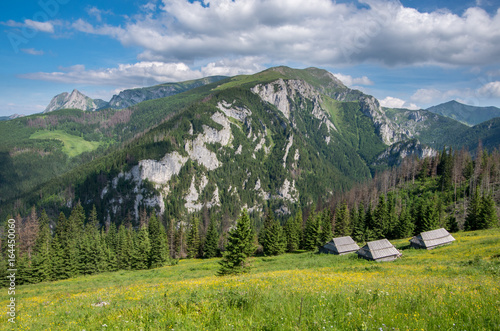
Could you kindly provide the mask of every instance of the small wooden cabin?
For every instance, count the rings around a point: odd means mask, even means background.
[[[427,249],[429,250],[434,248],[440,246],[452,243],[456,239],[445,229],[440,227],[440,229],[424,232],[410,239],[410,243],[411,247],[418,248]]]
[[[358,256],[369,260],[373,260],[378,262],[387,261],[392,261],[401,256],[402,254],[386,239],[379,240],[370,242],[357,251]]]
[[[342,255],[356,252],[359,248],[359,247],[350,236],[334,238],[329,242],[320,248],[320,253]]]

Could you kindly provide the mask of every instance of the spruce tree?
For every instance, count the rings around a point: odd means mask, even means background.
[[[333,237],[332,226],[332,217],[331,212],[329,208],[326,208],[321,214],[321,229],[320,244],[323,245],[330,241]]]
[[[204,246],[204,257],[207,258],[212,258],[217,256],[218,248],[219,236],[215,220],[215,217],[211,217],[210,220],[207,231],[207,233]]]
[[[411,216],[406,207],[403,207],[401,211],[396,229],[396,238],[407,238],[413,235],[414,227],[414,225],[411,219]]]
[[[51,251],[50,253],[51,237],[50,229],[49,225],[50,221],[44,209],[42,211],[39,222],[39,227],[38,235],[35,242],[34,247],[33,268],[33,277],[36,282],[40,282],[45,281],[50,279],[51,273]]]
[[[481,199],[481,203],[479,212],[478,217],[478,222],[477,229],[485,229],[495,227],[498,225],[498,217],[496,211],[495,203],[491,194],[485,196]]]
[[[167,240],[167,236],[163,225],[156,216],[157,215],[153,214],[150,219],[148,225],[149,237],[151,245],[149,260],[149,268],[155,268],[160,267],[165,265],[169,258],[168,244]]]
[[[479,229],[478,225],[479,214],[481,207],[481,198],[479,194],[479,189],[476,189],[473,194],[471,198],[467,209],[467,213],[464,225],[464,230],[466,231],[470,231]]]
[[[360,204],[356,213],[356,208],[354,213],[353,214],[353,219],[355,219],[355,221],[353,225],[353,239],[358,242],[362,242],[365,241],[365,231],[366,227],[365,222],[365,214],[363,204]],[[354,217],[355,214],[358,217]]]
[[[387,235],[389,220],[388,208],[386,200],[384,194],[379,195],[379,200],[374,212],[374,224],[373,222],[374,227],[372,229],[377,240],[378,239],[385,238]]]
[[[187,238],[187,252],[188,258],[195,258],[198,256],[200,248],[199,222],[199,220],[197,217],[193,217],[191,222],[190,227]]]
[[[81,239],[79,241],[80,251],[79,249],[80,258],[81,272],[84,274],[93,274],[104,271],[105,267],[105,252],[103,247],[99,230],[99,223],[95,206],[93,208],[90,214]]]
[[[284,235],[283,230],[281,226],[278,221],[274,219],[273,211],[268,211],[267,216],[262,229],[259,235],[259,242],[262,246],[264,255],[268,256],[275,255],[279,255],[284,253],[286,248],[286,239]]]
[[[365,214],[365,227],[366,225],[365,232],[365,240],[368,241],[372,241],[379,238],[376,231],[375,232],[376,227],[374,214],[371,203],[370,203],[367,210]]]
[[[304,232],[304,241],[303,246],[305,250],[315,250],[319,246],[320,242],[320,227],[319,220],[316,214],[313,212],[314,208],[311,208],[305,227]]]
[[[253,239],[253,233],[248,215],[245,208],[241,213],[239,218],[237,219],[235,227],[228,232],[228,240],[222,260],[220,262],[220,268],[217,274],[219,275],[240,274],[249,270],[249,265],[247,261],[247,258],[252,255],[255,250]]]
[[[335,232],[334,230],[335,234],[336,237],[340,237],[347,236],[351,234],[350,228],[351,228],[349,211],[346,203],[344,201],[337,209],[336,207]]]
[[[50,250],[51,264],[51,270],[50,279],[53,280],[64,279],[68,277],[65,271],[65,251],[63,250],[63,246],[60,239],[60,235],[57,231],[51,242]]]
[[[149,266],[149,260],[151,252],[151,245],[149,237],[149,232],[147,227],[145,223],[141,224],[141,225],[139,230],[135,233],[134,244],[133,258],[132,267],[133,269],[138,270],[147,269]]]
[[[133,242],[130,228],[127,229],[122,223],[118,230],[118,234],[117,249],[116,251],[117,255],[118,269],[126,270],[130,269],[132,264],[133,246]]]
[[[295,218],[291,217],[286,222],[284,230],[287,244],[286,249],[289,253],[299,249],[301,241],[302,235],[302,212],[300,208],[295,216]]]

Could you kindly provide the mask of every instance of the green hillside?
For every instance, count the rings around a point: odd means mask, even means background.
[[[355,255],[341,256],[308,253],[288,254],[276,257],[257,257],[253,259],[250,273],[239,276],[216,277],[219,259],[199,260],[181,260],[178,265],[143,271],[123,271],[68,279],[63,281],[16,287],[17,328],[36,330],[95,330],[108,329],[131,330],[172,330],[407,330],[495,330],[500,328],[500,284],[500,229],[455,233],[456,242],[430,251],[409,249],[407,239],[392,241],[404,256],[393,262],[379,263],[358,259]],[[6,306],[9,299],[5,291],[1,291],[0,304]],[[1,328],[8,329],[7,323],[2,323]]]
[[[500,117],[500,109],[496,107],[481,107],[466,105],[453,100],[448,102],[428,108],[427,110],[434,113],[450,118],[463,123],[469,126],[473,126],[489,120],[496,117]]]
[[[60,210],[68,211],[77,200],[82,201],[87,212],[95,204],[100,215],[118,223],[131,216],[136,222],[141,208],[181,220],[191,213],[213,208],[220,217],[234,218],[244,206],[259,214],[267,207],[284,217],[305,206],[326,201],[329,197],[370,179],[377,172],[399,163],[401,155],[414,155],[427,145],[438,149],[451,144],[456,148],[476,146],[479,138],[483,139],[485,147],[494,148],[499,128],[495,125],[470,128],[456,121],[430,112],[380,108],[376,99],[359,91],[349,89],[327,71],[315,68],[299,69],[275,67],[254,75],[232,77],[163,98],[146,101],[122,110],[106,109],[100,111],[62,110],[0,122],[0,217],[19,213],[25,216],[33,205],[46,208],[51,216],[56,216]],[[406,146],[403,153],[391,153],[392,158],[377,157],[389,149],[391,141]]]
[[[62,151],[70,157],[73,157],[82,153],[92,151],[98,148],[100,144],[99,142],[91,141],[87,141],[82,138],[78,136],[71,135],[61,130],[47,131],[41,130],[43,131],[38,131],[31,135],[30,139],[50,140],[53,139],[62,141],[64,146]]]

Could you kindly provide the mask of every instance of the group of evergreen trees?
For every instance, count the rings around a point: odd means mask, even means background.
[[[143,210],[137,225],[133,226],[128,221],[118,227],[113,223],[101,227],[94,207],[87,217],[82,206],[77,203],[68,218],[61,212],[53,230],[48,215],[43,210],[38,217],[35,209],[23,220],[20,216],[16,216],[18,284],[69,278],[78,275],[88,275],[106,271],[147,269],[163,266],[173,258],[211,258],[222,254],[220,275],[243,272],[248,266],[247,258],[259,251],[259,244],[263,255],[277,255],[298,250],[314,250],[335,237],[351,235],[358,243],[384,238],[406,238],[421,232],[443,227],[451,231],[484,229],[498,226],[498,219],[494,196],[500,177],[500,171],[493,161],[499,157],[498,153],[488,154],[480,150],[474,161],[463,152],[457,153],[444,150],[440,155],[424,160],[409,160],[414,164],[404,164],[398,169],[379,174],[371,183],[356,188],[331,201],[327,208],[318,208],[314,205],[298,212],[283,223],[276,219],[271,210],[266,211],[263,224],[257,235],[246,210],[242,211],[234,226],[225,234],[219,228],[220,223],[212,216],[207,224],[203,225],[197,217],[192,217],[189,222],[167,220],[167,231],[160,219],[153,214],[148,217]],[[1,238],[0,270],[7,270],[7,222]],[[1,283],[5,283],[6,278],[2,277]]]
[[[165,265],[170,260],[167,237],[164,226],[154,214],[147,218],[143,212],[138,229],[134,230],[130,224],[120,225],[118,229],[113,222],[106,228],[100,227],[95,207],[86,219],[82,205],[78,204],[73,208],[69,217],[60,213],[55,230],[51,231],[49,218],[43,210],[39,218],[34,207],[29,217],[24,220],[16,216],[16,263],[17,273],[16,282],[20,285],[40,282],[50,280],[64,279],[80,275],[88,275],[106,271],[147,269]],[[0,259],[0,271],[6,270],[7,254],[7,241],[3,235]],[[2,276],[0,285],[5,285],[6,278]]]

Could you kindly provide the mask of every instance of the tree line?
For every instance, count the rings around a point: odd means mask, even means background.
[[[93,274],[107,271],[148,269],[176,263],[178,258],[211,258],[223,255],[219,274],[237,273],[247,269],[246,257],[256,254],[269,256],[302,250],[313,251],[335,237],[351,235],[359,243],[384,238],[406,238],[421,232],[443,227],[450,231],[483,229],[499,226],[495,198],[499,177],[499,153],[495,151],[489,154],[479,147],[475,159],[465,150],[457,152],[445,149],[433,157],[420,160],[414,158],[406,159],[400,167],[378,174],[373,181],[359,186],[344,194],[331,198],[328,205],[310,205],[284,221],[275,218],[272,210],[265,211],[263,225],[258,229],[252,227],[248,213],[243,209],[234,226],[223,232],[219,222],[212,216],[205,227],[194,215],[189,221],[177,221],[142,212],[138,224],[132,225],[129,219],[117,227],[114,223],[99,222],[95,206],[86,217],[83,207],[78,202],[68,217],[61,212],[56,222],[52,222],[44,211],[37,213],[34,207],[27,218],[16,215],[18,284],[26,284]],[[1,238],[0,270],[7,270],[7,222]]]

